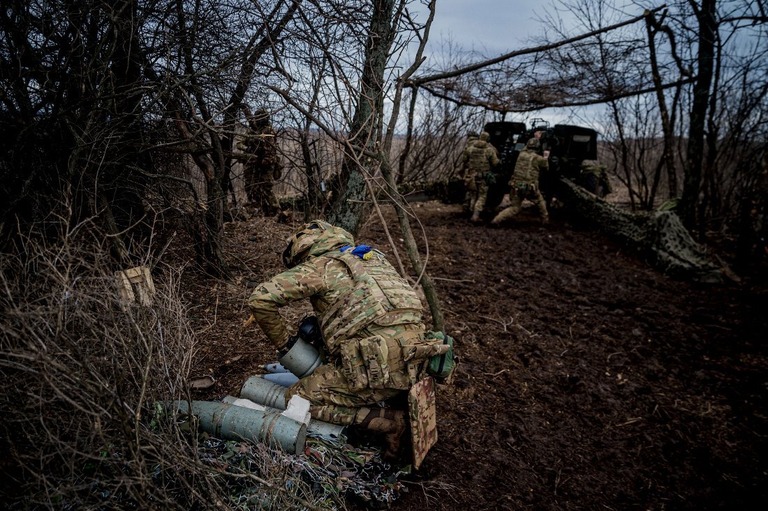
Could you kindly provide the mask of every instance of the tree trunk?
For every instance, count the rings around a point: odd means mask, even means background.
[[[204,215],[205,262],[207,263],[207,269],[213,276],[227,276],[227,270],[220,242],[223,231],[223,227],[224,205],[226,201],[226,190],[222,187],[220,179],[213,179],[207,183],[208,200],[207,205]]]
[[[716,21],[716,0],[703,0],[700,9],[693,5],[699,26],[698,37],[697,77],[693,89],[693,101],[690,114],[690,123],[685,167],[684,188],[680,205],[684,224],[690,229],[701,226],[703,219],[698,217],[698,205],[701,201],[702,183],[702,167],[704,148],[704,137],[710,89],[713,76]],[[703,236],[703,231],[698,234]]]
[[[655,33],[654,28],[657,23],[653,13],[647,11],[646,22],[646,27],[648,36],[650,60],[652,71],[652,75],[655,88],[661,119],[663,135],[663,153],[662,160],[663,164],[666,168],[668,177],[668,198],[673,198],[677,196],[677,182],[675,169],[674,158],[672,151],[674,138],[673,129],[666,103],[663,85],[658,65],[655,41]],[[649,201],[652,205],[655,197],[660,175],[660,173],[654,177],[653,187]]]
[[[334,199],[328,221],[345,229],[354,235],[359,231],[360,224],[368,211],[366,197],[366,174],[373,175],[376,171],[378,162],[371,158],[363,156],[364,152],[376,153],[375,147],[383,109],[383,93],[384,75],[392,42],[396,31],[393,19],[395,0],[374,0],[372,18],[366,45],[365,59],[361,83],[361,88],[354,117],[349,130],[349,137],[341,173],[341,182],[345,184]]]

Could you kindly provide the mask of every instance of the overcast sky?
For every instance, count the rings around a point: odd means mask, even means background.
[[[483,58],[489,58],[513,51],[539,45],[534,39],[541,39],[545,34],[547,27],[542,21],[550,12],[556,18],[560,18],[566,31],[573,35],[583,32],[574,16],[561,8],[558,13],[552,12],[554,0],[437,0],[435,15],[426,52],[428,62],[424,67],[442,67],[440,55],[449,42],[453,44],[452,52],[474,52],[482,54]],[[577,109],[548,109],[526,114],[510,114],[506,120],[529,122],[534,118],[543,118],[551,123],[586,124],[598,129],[596,115],[602,110],[599,106]],[[623,18],[640,13],[638,6],[627,0],[617,0],[608,4]],[[469,60],[478,60],[477,55]]]
[[[584,31],[573,13],[563,7],[563,3],[577,4],[577,1],[559,0],[437,0],[435,17],[430,36],[431,47],[439,47],[445,40],[451,40],[468,50],[473,50],[485,53],[489,57],[532,46],[532,39],[544,36],[547,27],[542,20],[550,17],[560,20],[566,32],[575,35]],[[642,4],[650,7],[663,4],[665,0],[608,0],[602,4],[606,21],[617,22],[642,14]],[[745,0],[730,0],[738,3]]]
[[[552,5],[550,0],[437,0],[435,17],[431,30],[426,54],[429,64],[440,68],[442,60],[440,56],[449,42],[453,45],[452,52],[474,52],[482,54],[484,58],[490,58],[512,51],[535,46],[532,39],[542,37],[546,29],[540,20],[546,17],[547,7]],[[528,114],[511,114],[506,120],[529,122],[534,118],[544,118],[551,123],[576,123],[571,117],[572,113],[561,109],[548,109]],[[478,60],[476,56],[469,60]]]
[[[543,34],[543,28],[536,18],[544,16],[548,0],[437,0],[435,17],[430,36],[431,47],[435,48],[450,40],[465,49],[479,51],[489,57],[526,47],[529,39]]]

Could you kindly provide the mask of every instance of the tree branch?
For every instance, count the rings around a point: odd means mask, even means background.
[[[454,103],[460,106],[481,107],[491,111],[502,113],[522,113],[538,111],[547,108],[585,106],[600,104],[619,99],[631,97],[653,92],[657,89],[653,86],[642,89],[632,90],[610,95],[604,95],[600,97],[578,101],[546,102],[542,102],[535,105],[519,106],[487,102],[473,98],[468,100],[466,99],[455,99],[446,94],[428,86],[421,85],[420,88],[434,96]],[[689,78],[669,83],[661,86],[662,89],[667,89],[694,82],[695,78]]]
[[[519,56],[547,51],[623,27],[645,19],[648,13],[654,13],[666,8],[665,4],[654,9],[646,11],[641,15],[635,17],[628,20],[567,39],[552,43],[507,53],[495,58],[473,64],[454,70],[415,78],[407,82],[406,86],[417,87],[427,83],[463,75],[515,57]]]

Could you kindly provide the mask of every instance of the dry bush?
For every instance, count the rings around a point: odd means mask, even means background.
[[[257,466],[235,467],[216,459],[202,442],[194,421],[162,416],[160,403],[189,398],[187,379],[196,343],[179,290],[180,270],[155,263],[153,273],[157,290],[152,306],[121,303],[105,242],[98,240],[83,224],[51,245],[27,236],[18,254],[0,254],[0,368],[5,390],[0,406],[3,418],[0,445],[0,476],[9,483],[0,487],[0,498],[8,509],[231,509],[253,504],[254,495],[265,508],[283,509],[307,507],[304,498],[312,493],[296,482],[288,492],[283,486],[285,467],[267,455]]]

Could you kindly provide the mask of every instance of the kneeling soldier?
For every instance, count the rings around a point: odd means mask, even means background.
[[[422,304],[416,293],[379,251],[365,245],[356,246],[351,233],[323,221],[316,220],[306,225],[292,236],[283,254],[283,261],[288,270],[259,285],[250,296],[249,305],[255,319],[282,356],[297,342],[297,336],[290,335],[278,309],[294,301],[309,298],[318,317],[322,335],[322,347],[327,362],[289,388],[286,398],[298,395],[310,401],[310,415],[316,419],[342,425],[354,425],[385,435],[386,445],[385,458],[398,455],[400,439],[407,429],[408,422],[405,409],[378,406],[380,402],[407,397],[412,387],[422,383],[429,358],[445,352],[439,340],[427,338],[422,317]],[[415,411],[409,400],[412,422]]]

